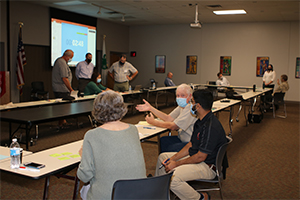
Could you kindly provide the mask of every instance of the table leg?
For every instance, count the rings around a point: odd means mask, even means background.
[[[236,121],[239,122],[239,119],[238,118],[242,108],[242,103],[241,101],[239,108],[236,118]]]
[[[47,176],[45,179],[44,192],[43,196],[43,200],[46,200],[48,195],[49,181],[50,183],[50,176]]]
[[[73,196],[73,200],[75,200],[77,197],[79,189],[79,184],[80,186],[79,182],[80,183],[79,177],[78,179],[77,175],[75,175],[75,182]]]

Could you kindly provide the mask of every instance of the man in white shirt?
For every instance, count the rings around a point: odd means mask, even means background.
[[[76,67],[75,75],[78,81],[78,91],[79,95],[82,91],[82,94],[86,86],[90,81],[91,77],[93,73],[94,67],[93,63],[91,62],[92,60],[92,55],[91,53],[87,53],[86,55],[86,59],[85,60],[78,63]]]
[[[136,106],[136,109],[141,112],[151,111],[151,113],[144,118],[148,123],[158,127],[162,127],[171,130],[178,130],[178,136],[165,136],[160,139],[160,146],[161,152],[178,152],[190,141],[193,130],[193,126],[196,120],[197,120],[196,116],[191,114],[190,110],[191,106],[190,102],[192,95],[192,90],[190,86],[186,84],[182,84],[177,87],[176,94],[176,101],[178,105],[170,114],[163,113],[152,106],[145,100],[143,100],[145,104],[140,104]],[[154,114],[158,118],[162,120],[157,120],[154,118]]]
[[[228,80],[224,77],[223,77],[222,73],[219,72],[217,75],[218,79],[216,82],[216,85],[223,86],[230,86],[230,84]],[[227,88],[222,87],[218,87],[219,92],[225,91],[223,90]]]

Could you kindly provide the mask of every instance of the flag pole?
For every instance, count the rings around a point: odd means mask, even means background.
[[[106,36],[107,35],[103,35],[103,41],[102,56],[102,65],[101,69],[102,67],[101,73],[102,71],[101,75],[102,73],[101,77],[102,75],[103,84],[106,85],[107,83],[107,76],[108,70],[107,63],[106,48],[105,42]]]

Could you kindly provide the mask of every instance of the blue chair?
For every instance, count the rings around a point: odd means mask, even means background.
[[[118,180],[114,183],[113,187],[112,196],[112,200],[125,199],[170,199],[170,193],[169,191],[171,179],[173,172],[161,176],[151,177],[150,178],[134,179]]]

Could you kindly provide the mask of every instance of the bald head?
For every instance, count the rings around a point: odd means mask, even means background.
[[[68,62],[69,60],[73,58],[74,54],[75,53],[71,50],[69,49],[65,51],[62,57],[62,58]]]
[[[173,75],[173,73],[172,72],[168,72],[167,77],[171,79],[172,79]]]

